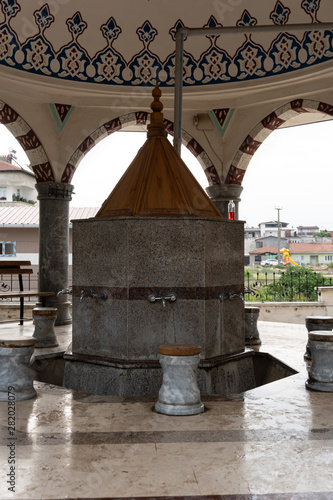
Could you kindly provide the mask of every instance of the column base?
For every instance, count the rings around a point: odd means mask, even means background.
[[[15,401],[21,401],[34,398],[38,395],[36,391],[33,387],[29,389],[19,390],[15,390]],[[0,391],[0,402],[8,401],[8,390],[6,391]]]
[[[185,415],[193,415],[201,413],[204,411],[204,407],[203,403],[188,404],[182,405],[173,404],[165,403],[158,401],[155,405],[155,411],[159,413],[170,415],[180,416]]]
[[[312,390],[323,392],[333,392],[333,382],[326,382],[328,383],[316,381],[312,379],[308,379],[305,384],[306,388]]]
[[[245,344],[248,345],[252,346],[255,345],[261,345],[261,343],[262,343],[260,339],[256,338],[246,338],[245,340]]]

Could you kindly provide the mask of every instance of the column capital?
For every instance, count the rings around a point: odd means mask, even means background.
[[[228,200],[240,201],[240,195],[243,189],[243,187],[239,185],[234,185],[223,184],[219,185],[215,185],[207,187],[206,191],[208,195],[212,201],[230,201]]]
[[[35,187],[38,193],[38,200],[44,200],[48,199],[48,200],[52,199],[57,200],[72,201],[72,195],[74,187],[73,185],[64,183],[46,182],[41,183],[36,183]]]
[[[235,214],[237,220],[239,211],[238,209],[238,205],[240,201],[240,195],[243,189],[243,187],[239,185],[230,185],[223,184],[219,185],[215,185],[207,187],[206,190],[207,194],[218,209],[223,217],[228,218],[228,202],[232,199],[235,203]]]

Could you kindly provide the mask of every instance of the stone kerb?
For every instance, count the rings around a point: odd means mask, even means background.
[[[304,324],[304,318],[307,316],[321,316],[332,315],[333,309],[333,301],[332,306],[328,306],[326,303],[314,302],[248,302],[245,306],[260,307],[260,321],[277,322],[297,324]]]

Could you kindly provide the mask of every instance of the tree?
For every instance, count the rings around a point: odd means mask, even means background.
[[[314,237],[320,237],[325,238],[323,237],[330,238],[331,238],[331,233],[329,231],[323,230],[325,231],[321,231],[314,233],[313,234]]]

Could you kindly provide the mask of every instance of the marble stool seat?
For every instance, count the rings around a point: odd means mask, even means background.
[[[37,307],[32,310],[32,314],[35,327],[33,336],[36,340],[36,344],[35,347],[54,347],[59,345],[57,339],[54,329],[55,321],[57,317],[57,308],[45,307]]]
[[[309,368],[309,376],[305,386],[309,389],[326,392],[333,392],[333,332],[319,330],[321,331],[311,331],[309,334],[308,339],[309,348],[312,355],[312,363]]]
[[[245,345],[260,345],[261,343],[260,337],[257,324],[258,319],[260,311],[260,307],[245,306]]]
[[[36,340],[33,338],[2,338],[0,340],[0,401],[17,401],[29,399],[36,397],[36,392],[34,388],[30,370],[30,361],[34,351],[34,347]]]
[[[329,316],[307,316],[305,319],[305,323],[308,333],[312,331],[317,331],[321,330],[330,331],[333,329],[333,317]],[[307,360],[311,360],[311,352],[309,348],[309,343],[307,343],[306,350],[304,357]]]
[[[158,402],[155,405],[155,410],[160,413],[171,415],[192,415],[200,413],[204,411],[204,406],[201,402],[200,397],[200,392],[198,387],[196,371],[200,358],[201,347],[196,344],[168,344],[159,346],[159,360],[162,367],[163,375],[163,379],[159,394]]]

